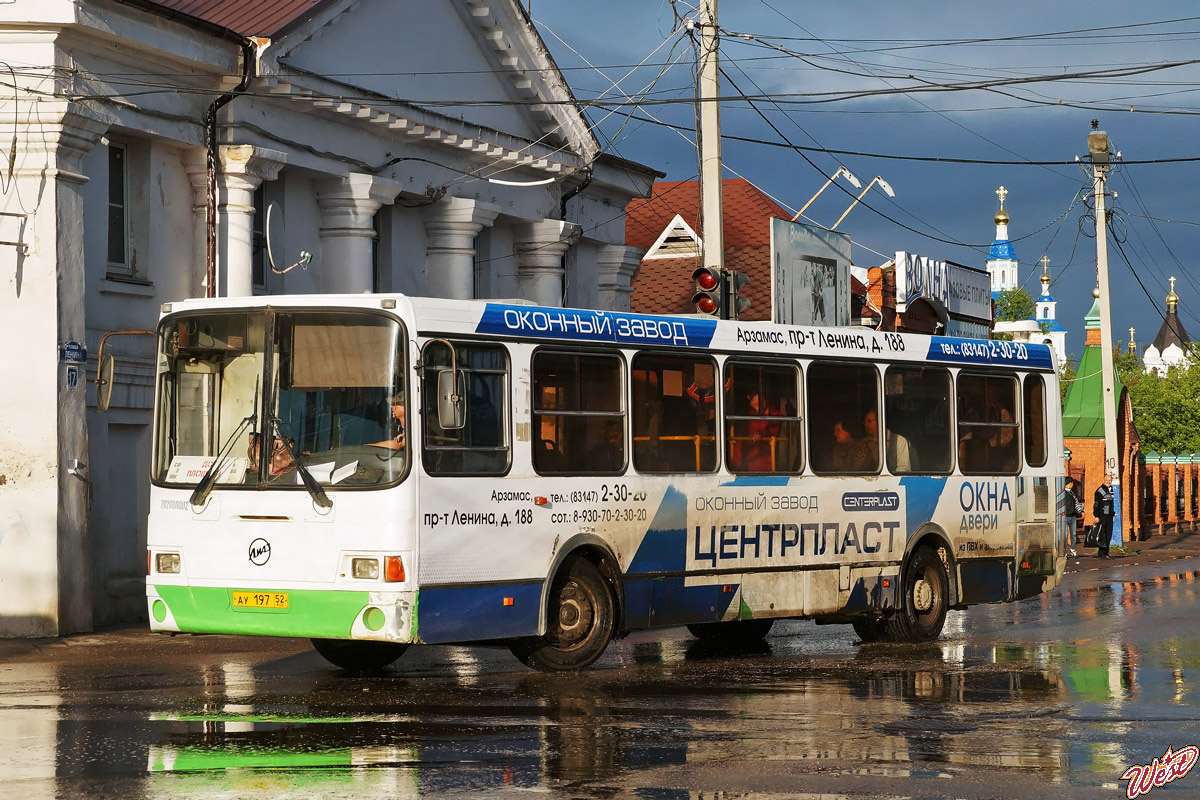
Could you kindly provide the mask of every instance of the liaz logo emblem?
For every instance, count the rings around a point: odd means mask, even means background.
[[[271,554],[271,544],[264,539],[258,538],[250,543],[248,554],[250,562],[258,566],[264,565],[269,561]]]
[[[894,492],[855,492],[842,494],[842,507],[844,512],[871,511],[898,511],[900,506],[900,499],[898,494]]]

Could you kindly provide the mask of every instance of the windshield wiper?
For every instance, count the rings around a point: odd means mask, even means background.
[[[271,424],[278,441],[282,441],[287,449],[303,483],[316,505],[322,508],[331,508],[333,504],[327,494],[304,464],[294,444],[288,437],[284,436],[280,428],[280,421],[278,417],[271,417]]]
[[[256,420],[259,389],[259,383],[257,378],[250,416],[245,417],[219,450],[216,457],[205,474],[196,485],[189,499],[189,503],[194,506],[202,506],[211,492],[220,471],[219,467],[223,462],[226,453],[231,445],[248,425]]]
[[[189,500],[190,504],[196,506],[203,505],[214,485],[219,473],[219,467],[223,462],[230,445],[237,439],[239,435],[255,417],[255,411],[250,416],[246,417],[226,441],[207,471],[197,484],[192,493]]]

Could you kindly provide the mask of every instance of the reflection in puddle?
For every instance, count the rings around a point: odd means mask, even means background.
[[[927,646],[854,645],[852,636],[806,623],[780,623],[766,642],[738,652],[716,650],[684,635],[633,636],[616,644],[600,668],[569,676],[517,672],[483,652],[449,649],[430,666],[366,677],[248,662],[215,663],[171,675],[174,691],[137,693],[115,678],[36,672],[36,664],[0,674],[0,729],[6,732],[0,765],[4,775],[58,782],[55,794],[68,797],[106,775],[122,774],[135,783],[111,796],[238,798],[254,796],[396,797],[496,794],[505,790],[567,795],[690,798],[730,796],[662,788],[680,771],[713,764],[772,765],[840,779],[962,778],[976,768],[1009,770],[1048,789],[1070,786],[1123,788],[1117,779],[1129,765],[1148,763],[1168,746],[1190,744],[1160,735],[1195,732],[1195,676],[1200,674],[1200,644],[1183,623],[1200,593],[1200,571],[1141,582],[1121,582],[952,615],[945,638]]]

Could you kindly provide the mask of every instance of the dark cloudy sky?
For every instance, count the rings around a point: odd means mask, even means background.
[[[1200,64],[1176,64],[1200,57],[1199,5],[1170,2],[1013,2],[869,0],[817,3],[788,0],[720,0],[723,80],[722,132],[726,177],[743,176],[792,209],[801,207],[841,163],[865,182],[879,174],[895,189],[894,200],[874,188],[838,229],[852,235],[857,266],[880,264],[900,250],[983,268],[995,232],[996,188],[1004,184],[1022,283],[1036,299],[1041,256],[1048,256],[1060,324],[1068,330],[1068,352],[1082,353],[1082,317],[1091,306],[1096,262],[1090,169],[1073,161],[1086,153],[1091,119],[1097,118],[1124,160],[1110,175],[1115,234],[1108,239],[1114,338],[1127,343],[1132,325],[1140,352],[1160,328],[1169,276],[1175,275],[1184,326],[1200,338],[1200,275],[1194,267],[1200,240]],[[662,0],[532,0],[531,15],[580,101],[642,99],[637,107],[591,108],[588,113],[612,152],[668,172],[668,180],[693,180],[698,172],[689,128],[694,126],[692,44],[675,31],[675,15],[695,17],[694,2]],[[839,179],[805,213],[811,222],[831,226],[853,200],[854,189]],[[811,148],[801,155],[782,144]]]

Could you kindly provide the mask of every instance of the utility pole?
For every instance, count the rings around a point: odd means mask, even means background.
[[[1104,420],[1105,440],[1104,473],[1113,475],[1114,507],[1113,546],[1121,546],[1123,542],[1120,479],[1120,454],[1118,450],[1116,385],[1113,358],[1113,345],[1106,230],[1105,189],[1106,176],[1110,165],[1110,146],[1106,132],[1098,130],[1098,120],[1091,120],[1092,131],[1088,136],[1088,146],[1092,164],[1095,207],[1095,221],[1097,256],[1097,277],[1102,354],[1102,411]]]
[[[722,167],[721,160],[719,86],[719,39],[717,25],[717,0],[701,0],[700,16],[699,114],[700,186],[701,199],[702,265],[719,271],[723,269]]]

